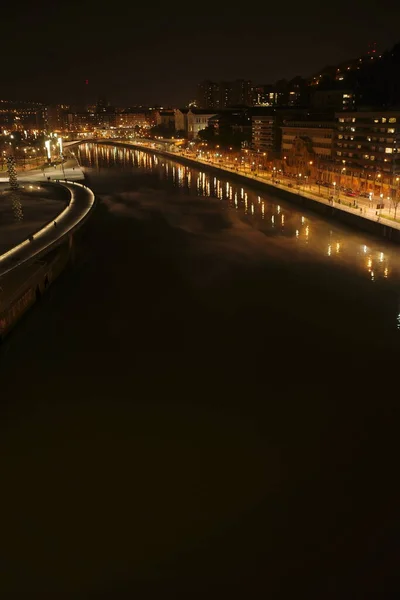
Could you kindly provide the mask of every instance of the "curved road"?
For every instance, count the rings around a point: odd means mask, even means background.
[[[50,248],[54,246],[61,241],[63,237],[78,226],[86,218],[93,207],[95,202],[95,197],[93,193],[87,186],[72,181],[59,183],[70,190],[71,198],[69,204],[57,217],[29,239],[25,240],[10,250],[0,256],[0,277],[6,274],[15,268],[33,259],[36,259]]]

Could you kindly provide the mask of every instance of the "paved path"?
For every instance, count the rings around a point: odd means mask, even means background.
[[[341,194],[340,201],[338,196],[333,200],[329,201],[328,194],[324,197],[322,193],[318,193],[318,186],[312,186],[311,189],[307,190],[294,184],[289,180],[287,184],[282,181],[278,183],[272,181],[271,175],[256,175],[252,173],[245,172],[221,165],[212,161],[203,160],[189,154],[184,153],[180,154],[189,158],[203,164],[208,164],[231,173],[237,173],[252,180],[265,182],[269,185],[292,192],[319,202],[326,205],[331,206],[338,210],[351,213],[374,222],[379,222],[395,229],[400,229],[400,223],[380,216],[380,211],[370,207],[367,199],[347,197]],[[360,208],[357,208],[343,204],[353,202],[355,199]],[[178,153],[168,152],[173,156]]]
[[[69,159],[64,163],[64,167],[60,164],[55,167],[47,166],[43,169],[38,169],[22,172],[18,172],[18,181],[43,182],[47,181],[50,176],[50,181],[65,179],[72,181],[79,181],[84,180],[84,174],[81,168],[75,159]],[[2,176],[0,178],[0,182],[8,182],[9,180],[7,174],[3,172]]]
[[[26,263],[31,260],[39,258],[44,252],[57,245],[65,235],[80,224],[87,216],[93,207],[95,200],[93,192],[86,186],[75,182],[69,181],[60,183],[69,189],[71,195],[71,199],[67,207],[51,222],[29,239],[26,240],[0,256],[0,277],[8,273],[16,267]]]

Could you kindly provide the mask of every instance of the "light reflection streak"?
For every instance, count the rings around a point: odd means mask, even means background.
[[[138,167],[148,170],[156,170],[161,178],[176,182],[177,187],[190,189],[192,193],[226,201],[242,214],[256,216],[256,205],[261,205],[261,219],[266,220],[266,203],[261,196],[250,190],[245,192],[244,187],[219,178],[170,161],[166,161],[151,153],[116,147],[87,144],[79,147],[77,151],[79,158],[92,168],[99,170],[115,165],[126,170]],[[274,231],[274,235],[281,235],[283,240],[292,238],[305,240],[305,244],[311,244],[313,250],[317,249],[321,254],[340,261],[357,260],[358,269],[372,281],[386,280],[394,276],[391,253],[376,248],[377,244],[372,243],[368,246],[357,241],[353,243],[350,234],[346,244],[338,240],[338,234],[333,230],[326,232],[326,244],[320,244],[321,239],[319,225],[315,229],[315,235],[310,236],[310,220],[293,209],[297,221],[293,225],[291,219],[284,219],[293,212],[285,206],[274,204],[275,215],[270,214],[262,227]],[[277,215],[281,226],[276,229]],[[301,228],[299,224],[299,217],[301,221]]]

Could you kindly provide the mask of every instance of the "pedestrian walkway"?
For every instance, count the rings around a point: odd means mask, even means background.
[[[71,197],[69,204],[55,219],[41,230],[13,248],[0,256],[0,277],[8,273],[15,268],[32,260],[37,259],[61,242],[66,234],[70,232],[82,223],[86,218],[94,206],[95,201],[95,197],[92,191],[86,186],[73,181],[62,182],[61,184],[69,190]]]
[[[32,182],[40,182],[60,180],[79,181],[84,180],[84,174],[81,168],[75,158],[70,158],[62,164],[59,164],[55,166],[46,166],[40,169],[29,170],[22,172],[18,172],[17,176],[19,181],[23,182],[27,181]],[[0,182],[7,182],[9,181],[7,173],[3,172],[0,178]]]

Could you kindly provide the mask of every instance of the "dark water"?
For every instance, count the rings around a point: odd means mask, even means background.
[[[397,473],[397,372],[398,368],[400,267],[399,248],[284,204],[276,197],[145,153],[108,147],[81,146],[80,159],[100,203],[78,242],[76,261],[5,342],[0,355],[1,408],[2,535],[0,545],[0,591],[3,597],[77,598],[194,597],[290,598],[303,594],[310,598],[377,598],[392,590],[397,569],[398,512]]]

